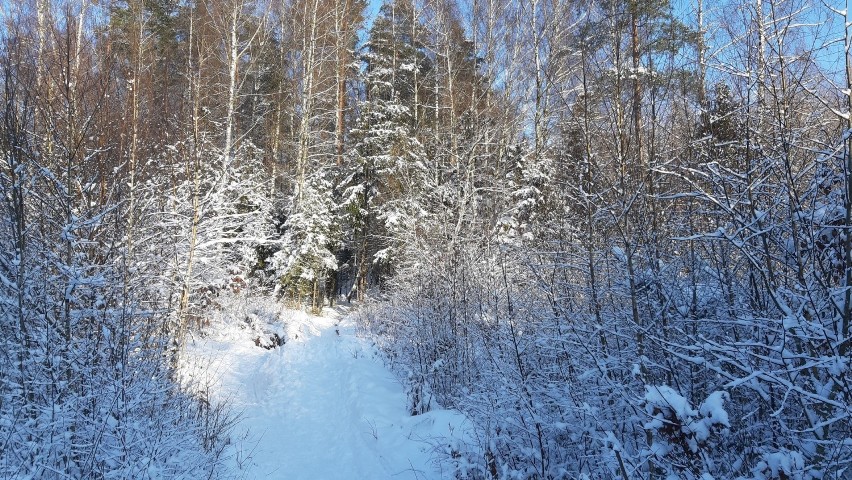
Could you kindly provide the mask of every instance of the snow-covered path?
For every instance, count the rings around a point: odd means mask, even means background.
[[[242,478],[305,479],[437,479],[449,477],[431,458],[434,446],[441,438],[461,435],[464,419],[459,414],[440,410],[411,418],[406,411],[406,397],[401,386],[375,356],[372,349],[356,336],[353,323],[336,311],[319,318],[293,312],[287,327],[289,341],[283,346],[271,351],[256,347],[245,334],[222,332],[212,335],[193,350],[193,355],[210,365],[210,371],[219,378],[213,397],[226,399],[241,416],[232,449],[234,475]]]

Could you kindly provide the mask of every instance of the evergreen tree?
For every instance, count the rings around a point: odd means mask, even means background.
[[[416,137],[418,85],[415,78],[424,74],[428,63],[415,40],[416,19],[410,6],[403,3],[386,3],[371,30],[364,57],[365,68],[364,79],[366,99],[362,104],[357,126],[351,133],[356,143],[350,153],[350,172],[346,181],[343,204],[353,234],[351,239],[356,253],[357,272],[354,285],[360,298],[364,296],[368,279],[378,280],[391,271],[400,257],[407,236],[415,234],[417,220],[425,216],[422,199],[428,171],[425,151]]]
[[[288,207],[291,212],[284,222],[280,249],[272,257],[271,265],[280,283],[275,289],[299,303],[308,298],[314,312],[321,311],[325,297],[333,298],[334,292],[326,290],[327,279],[337,270],[337,259],[335,254],[340,244],[340,231],[336,205],[334,201],[332,182],[328,179],[328,169],[320,169],[305,182],[304,191],[296,193],[291,199],[302,198],[300,208]]]

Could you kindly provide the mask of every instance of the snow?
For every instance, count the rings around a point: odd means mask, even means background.
[[[764,454],[762,459],[753,471],[755,480],[765,480],[777,478],[786,478],[799,479],[803,478],[801,473],[804,468],[804,458],[799,452],[785,450],[781,451]]]
[[[707,442],[714,430],[730,428],[730,418],[723,405],[730,399],[729,393],[722,391],[716,391],[710,394],[701,404],[697,410],[692,408],[688,399],[669,386],[646,386],[646,393],[644,398],[645,410],[651,419],[643,427],[648,430],[660,430],[667,425],[678,427],[686,444],[693,453],[698,452],[699,446]],[[656,449],[652,447],[652,451],[658,456],[670,453],[662,447]]]
[[[284,311],[286,344],[271,350],[256,347],[249,333],[238,322],[216,326],[205,339],[199,339],[189,348],[190,364],[207,365],[215,383],[212,389],[214,399],[225,400],[241,416],[229,447],[234,478],[259,479],[265,478],[310,479],[444,479],[438,462],[433,461],[432,452],[463,437],[467,420],[454,411],[439,410],[412,417],[408,413],[404,389],[382,362],[376,350],[356,335],[356,327],[341,308],[320,317],[300,312]]]
[[[695,429],[699,441],[705,441],[709,436],[709,431],[713,426],[718,425],[729,428],[731,427],[729,416],[724,407],[725,402],[730,401],[730,396],[727,392],[719,391],[715,391],[708,396],[699,408],[699,412],[703,418],[702,422],[703,426],[702,430]]]
[[[687,399],[682,396],[670,387],[664,385],[660,386],[646,386],[646,393],[645,397],[646,407],[646,412],[654,418],[653,423],[661,425],[665,419],[661,418],[658,409],[670,409],[675,415],[678,420],[684,420],[696,416],[698,412],[691,408]]]

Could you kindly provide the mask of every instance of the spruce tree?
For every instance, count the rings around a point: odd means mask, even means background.
[[[414,134],[419,121],[417,112],[420,94],[417,78],[428,73],[428,61],[416,39],[417,23],[412,6],[400,2],[384,4],[371,30],[363,57],[364,67],[363,79],[366,96],[356,128],[351,132],[356,143],[350,152],[350,169],[342,202],[353,233],[351,240],[357,265],[355,284],[359,297],[363,297],[368,277],[375,281],[391,272],[402,253],[406,236],[414,233],[417,220],[425,215],[421,201],[427,175],[426,155],[423,147]]]

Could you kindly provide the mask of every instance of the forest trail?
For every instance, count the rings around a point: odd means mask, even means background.
[[[226,400],[240,417],[229,453],[235,478],[258,479],[371,479],[418,480],[448,478],[450,472],[441,472],[438,462],[432,462],[435,446],[461,434],[464,418],[456,412],[440,410],[413,417],[406,412],[406,396],[402,387],[368,343],[356,336],[355,325],[341,308],[318,317],[295,312],[285,320],[288,340],[285,345],[271,350],[260,349],[239,329],[213,331],[206,339],[196,341],[193,355],[207,365],[216,382],[213,398]]]

